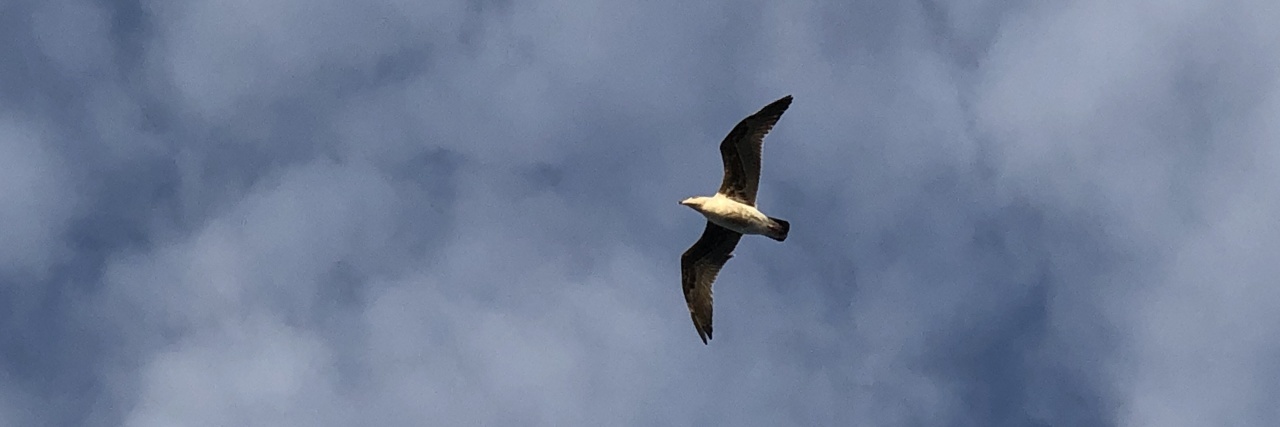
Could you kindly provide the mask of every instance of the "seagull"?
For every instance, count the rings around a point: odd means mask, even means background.
[[[761,153],[763,140],[792,102],[792,95],[787,95],[771,103],[739,122],[721,143],[720,148],[724,169],[723,180],[716,195],[708,197],[702,196],[686,198],[680,204],[689,207],[702,214],[708,220],[702,236],[681,256],[681,271],[683,291],[694,326],[705,346],[712,337],[712,285],[720,270],[732,256],[732,252],[743,235],[763,235],[779,242],[786,240],[790,226],[787,221],[765,215],[755,207],[761,168]]]

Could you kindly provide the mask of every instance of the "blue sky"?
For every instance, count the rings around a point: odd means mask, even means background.
[[[0,10],[0,426],[699,425],[1053,426],[1057,425],[1146,426],[1273,425],[1280,399],[1280,262],[1280,168],[1280,9],[1270,0],[692,2],[309,0],[7,0]],[[716,283],[716,339],[704,347],[692,327],[679,286],[679,256],[698,236],[705,221],[676,201],[714,191],[720,179],[719,141],[739,119],[787,93],[796,100],[766,141],[759,206],[794,225],[786,243],[746,238]]]

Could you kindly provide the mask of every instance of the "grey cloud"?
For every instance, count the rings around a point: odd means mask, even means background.
[[[0,49],[9,60],[0,65],[1,157],[3,215],[0,279],[8,310],[0,324],[0,423],[68,425],[348,425],[493,424],[590,425],[1267,425],[1280,389],[1260,379],[1275,377],[1274,254],[1276,129],[1275,12],[1266,2],[861,2],[641,4],[562,2],[165,2],[63,0],[2,5]],[[788,243],[747,239],[716,285],[717,339],[708,347],[697,343],[678,289],[678,254],[696,238],[702,223],[674,200],[713,190],[721,174],[715,145],[736,120],[787,92],[797,100],[767,142],[761,206],[797,225]]]
[[[40,280],[48,275],[47,269],[63,254],[61,238],[68,225],[79,198],[64,164],[50,148],[48,133],[41,124],[23,121],[18,114],[8,114],[0,122],[0,158],[2,162],[0,178],[5,184],[0,190],[0,230],[0,240],[7,242],[0,249],[0,272],[24,280]]]
[[[94,4],[77,1],[53,1],[40,3],[31,14],[32,36],[38,48],[50,58],[59,69],[70,74],[81,75],[92,74],[109,68],[112,60],[113,47],[107,33],[107,19],[101,7]]]

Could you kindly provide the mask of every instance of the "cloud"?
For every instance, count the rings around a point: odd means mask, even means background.
[[[0,247],[0,270],[3,274],[28,280],[41,278],[48,274],[47,270],[61,252],[61,234],[66,230],[78,197],[62,161],[49,147],[47,133],[40,127],[17,119],[15,114],[6,120],[0,120],[0,160],[3,164],[0,179],[6,183],[0,191],[0,239],[7,243]]]
[[[1275,75],[1276,9],[1265,2],[860,2],[632,4],[599,2],[99,2],[7,3],[0,50],[26,61],[0,65],[0,163],[0,282],[11,309],[0,326],[0,403],[7,423],[70,425],[417,425],[421,424],[658,425],[1267,425],[1280,389],[1259,379],[1277,371],[1272,282],[1277,198],[1271,195],[1280,92]],[[678,256],[701,230],[702,220],[673,201],[712,190],[721,176],[715,145],[740,117],[789,92],[797,100],[767,141],[761,207],[797,225],[786,244],[746,238],[716,285],[716,341],[699,344],[678,289]]]
[[[109,37],[107,19],[101,7],[92,3],[70,0],[62,0],[40,3],[31,14],[33,39],[40,50],[62,71],[74,75],[88,75],[110,69],[114,48]]]
[[[1258,41],[1275,38],[1253,22],[1268,14],[1259,4],[1173,3],[1153,20],[1139,4],[1108,4],[1083,2],[1056,13],[1027,18],[1009,31],[990,54],[994,66],[983,116],[998,139],[1006,139],[1004,161],[1013,181],[1065,209],[1095,211],[1128,259],[1118,265],[1105,287],[1093,291],[1102,313],[1121,337],[1094,377],[1117,396],[1116,424],[1133,425],[1259,424],[1274,415],[1262,401],[1276,395],[1274,387],[1249,385],[1255,376],[1276,369],[1256,358],[1274,352],[1274,345],[1245,338],[1270,332],[1266,315],[1253,305],[1276,301],[1274,293],[1254,283],[1271,276],[1270,268],[1247,260],[1277,250],[1266,245],[1271,228],[1265,219],[1275,213],[1276,199],[1265,193],[1272,174],[1252,165],[1272,163],[1277,159],[1264,141],[1274,139],[1274,129],[1261,118],[1275,98],[1275,77],[1253,74],[1267,46]]]
[[[35,404],[35,400],[26,395],[19,390],[7,386],[5,387],[0,387],[0,409],[3,409],[3,415],[0,415],[0,421],[6,425],[16,425],[29,424],[34,422],[33,417],[35,411],[29,409]]]

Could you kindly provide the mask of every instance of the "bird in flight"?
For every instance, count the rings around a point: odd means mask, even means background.
[[[763,140],[792,102],[792,97],[788,95],[771,103],[739,122],[721,143],[720,148],[724,170],[723,180],[716,195],[708,197],[690,197],[679,203],[701,213],[707,220],[706,227],[701,236],[681,257],[681,271],[683,292],[695,327],[705,346],[712,337],[712,285],[720,270],[732,256],[732,253],[743,234],[763,235],[779,242],[786,240],[790,226],[787,221],[765,215],[755,207],[761,168],[761,156]]]

